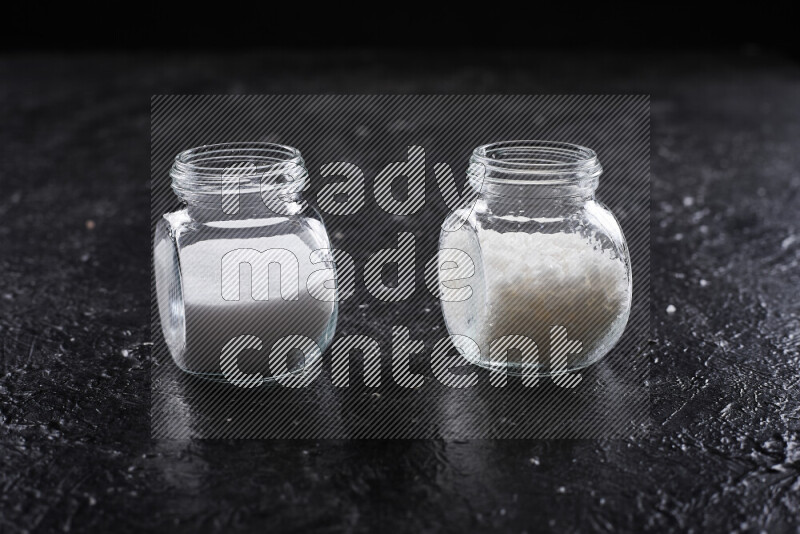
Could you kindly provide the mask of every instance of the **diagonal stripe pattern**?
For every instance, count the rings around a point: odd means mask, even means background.
[[[269,380],[254,387],[240,387],[186,375],[174,364],[161,334],[155,283],[152,288],[153,367],[151,385],[151,434],[156,439],[224,438],[619,438],[646,432],[649,420],[648,372],[650,239],[649,162],[650,138],[649,97],[641,95],[430,95],[319,95],[206,96],[202,95],[164,95],[151,98],[151,218],[153,230],[164,215],[181,207],[170,186],[169,170],[176,153],[196,146],[233,141],[269,141],[293,146],[301,150],[312,183],[304,198],[321,209],[333,248],[343,250],[354,264],[355,286],[339,304],[335,343],[318,358],[289,317],[268,327],[284,337],[282,347],[257,346],[257,332],[238,332],[236,323],[216,325],[242,338],[230,351],[268,360],[261,370],[265,376],[277,369],[321,365],[309,387],[288,387]],[[575,143],[595,149],[604,168],[597,197],[612,210],[621,223],[631,253],[633,273],[633,300],[630,318],[622,339],[603,361],[576,374],[552,378],[491,375],[477,366],[444,367],[460,350],[438,343],[447,333],[438,302],[425,283],[427,266],[436,253],[441,225],[454,206],[475,197],[464,181],[472,148],[491,142],[514,139],[543,139]],[[414,248],[413,274],[399,269],[396,276],[416,281],[411,292],[376,283],[386,277],[368,261],[377,252],[411,244]],[[220,211],[232,216],[239,208],[235,195],[224,195]],[[223,191],[233,192],[241,169],[233,169]],[[556,353],[555,363],[573,348],[565,336]],[[445,387],[435,376],[446,372],[456,387]],[[372,292],[365,281],[376,280]]]

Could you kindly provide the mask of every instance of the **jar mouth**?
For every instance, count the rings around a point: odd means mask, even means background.
[[[603,171],[595,152],[588,148],[571,143],[534,140],[517,140],[492,143],[477,147],[474,151],[470,161],[471,165],[470,174],[481,174],[486,182],[498,184],[506,183],[516,185],[579,185],[585,181],[596,180]]]
[[[300,191],[305,187],[308,177],[304,161],[298,149],[290,146],[264,142],[232,142],[219,144],[205,145],[185,150],[177,155],[171,170],[172,188],[179,197],[189,202],[194,201],[201,202],[209,196],[219,195],[238,187],[239,193],[247,193],[289,189]]]

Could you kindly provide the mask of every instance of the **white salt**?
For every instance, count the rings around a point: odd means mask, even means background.
[[[232,239],[208,239],[187,245],[180,251],[183,303],[162,301],[161,296],[169,293],[167,286],[176,282],[162,276],[158,293],[162,324],[169,324],[169,314],[182,314],[185,319],[185,334],[178,332],[166,336],[173,356],[180,368],[196,373],[220,375],[220,355],[225,344],[235,336],[256,335],[263,343],[261,351],[249,350],[238,354],[238,365],[242,372],[270,376],[268,357],[272,344],[281,337],[296,334],[311,338],[323,348],[335,325],[334,302],[318,300],[311,295],[326,291],[321,286],[323,281],[317,278],[309,279],[312,272],[331,267],[323,263],[312,263],[311,254],[314,250],[331,247],[326,240],[316,237],[325,233],[318,231]],[[245,263],[240,265],[239,300],[225,300],[222,295],[222,259],[227,253],[241,249],[252,249],[263,252],[272,249],[287,249],[297,258],[299,266],[299,290],[297,300],[284,300],[281,295],[281,278],[286,279],[288,273],[274,264],[267,269],[256,269]],[[155,250],[156,269],[165,274],[174,251],[173,244],[166,240],[157,243]],[[254,300],[253,289],[268,280],[268,300]],[[248,234],[240,231],[236,235]]]
[[[603,356],[617,342],[623,331],[630,311],[630,281],[625,262],[614,251],[602,248],[590,238],[572,233],[555,234],[514,232],[501,233],[493,230],[480,230],[479,241],[471,230],[444,233],[441,248],[455,248],[466,252],[476,264],[476,275],[459,283],[461,287],[469,285],[473,288],[473,296],[465,302],[441,302],[450,334],[466,335],[477,342],[484,360],[488,358],[490,341],[509,334],[525,336],[535,341],[539,351],[539,362],[546,362],[552,326],[566,327],[568,339],[582,342],[581,352],[568,356],[568,367],[573,368],[589,364]],[[514,362],[514,354],[509,354],[509,362]]]

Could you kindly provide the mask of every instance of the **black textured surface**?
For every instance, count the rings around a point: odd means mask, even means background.
[[[800,70],[788,61],[757,54],[736,56],[685,55],[671,58],[504,54],[444,58],[420,52],[413,63],[398,55],[378,56],[370,53],[235,55],[223,57],[6,57],[0,60],[1,139],[0,258],[0,531],[173,530],[403,531],[537,530],[714,531],[797,531],[800,512],[800,374],[798,296],[800,277]],[[617,92],[652,93],[653,251],[654,350],[651,371],[652,432],[646,439],[602,441],[320,441],[151,441],[149,435],[149,98],[152,93],[248,92],[503,92],[526,93]]]

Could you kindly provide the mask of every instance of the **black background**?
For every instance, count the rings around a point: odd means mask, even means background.
[[[363,5],[259,2],[251,5],[220,3],[181,5],[159,2],[143,4],[105,4],[85,7],[65,2],[49,6],[18,2],[5,8],[0,43],[5,50],[27,51],[36,50],[65,52],[199,50],[216,52],[257,48],[321,50],[335,48],[439,49],[453,52],[462,49],[575,49],[604,47],[618,50],[683,49],[729,50],[744,46],[757,46],[797,54],[796,26],[785,3],[707,5],[700,3],[681,5],[643,3],[622,5],[608,3],[544,2],[515,5],[453,5],[386,3]]]
[[[798,446],[800,199],[800,72],[788,14],[759,7],[742,13],[643,5],[637,19],[600,5],[590,12],[568,4],[559,13],[539,8],[414,10],[409,6],[362,8],[339,23],[308,5],[288,5],[285,14],[224,5],[174,11],[157,5],[113,6],[79,14],[72,6],[7,8],[0,73],[0,273],[0,489],[0,531],[168,530],[391,531],[795,531],[800,508]],[[149,97],[155,93],[246,93],[298,92],[535,93],[623,92],[652,94],[652,226],[653,350],[650,380],[653,428],[647,438],[606,441],[151,441],[149,437]]]

